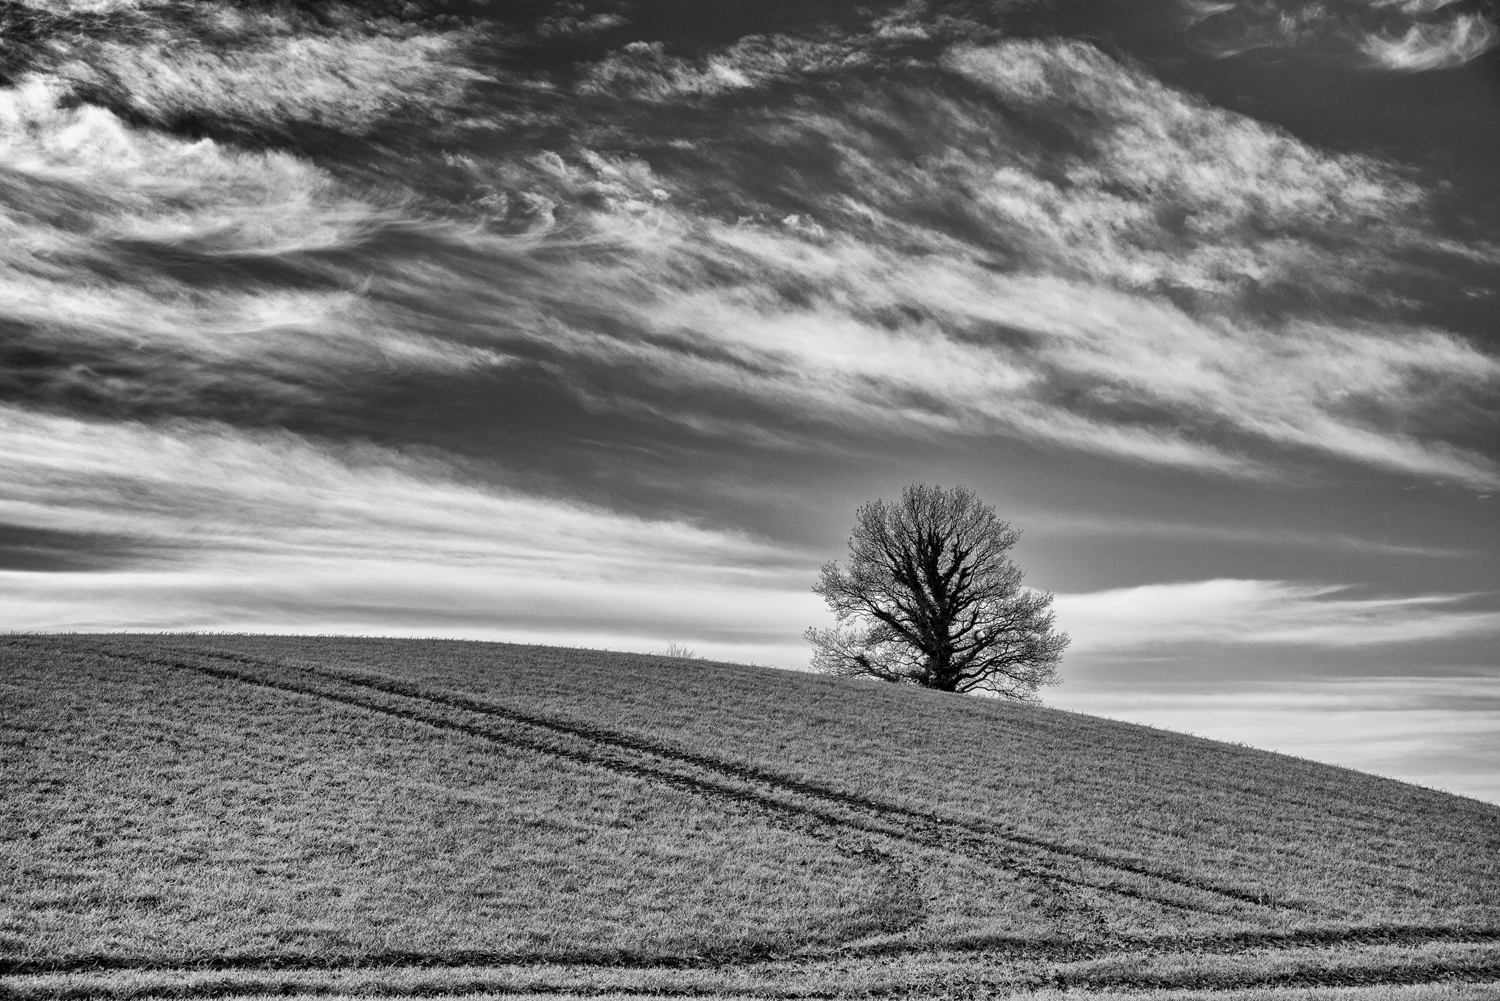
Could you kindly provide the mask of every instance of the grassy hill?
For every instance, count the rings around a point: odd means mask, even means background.
[[[743,666],[594,651],[462,642],[229,636],[0,636],[0,744],[6,788],[0,825],[0,997],[254,996],[267,993],[834,996],[985,996],[1040,989],[1215,991],[1225,998],[1299,986],[1383,984],[1381,998],[1482,996],[1456,984],[1500,981],[1500,806],[1253,749],[1055,710]]]

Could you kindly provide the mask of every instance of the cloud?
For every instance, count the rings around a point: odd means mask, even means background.
[[[1301,646],[1334,649],[1367,648],[1500,634],[1500,612],[1461,608],[1471,595],[1438,594],[1371,598],[1347,597],[1348,586],[1257,580],[1220,579],[1182,583],[1149,585],[1082,594],[1058,594],[1055,601],[1059,621],[1074,638],[1070,654],[1117,654],[1198,643]]]
[[[1481,15],[1476,13],[1457,16],[1445,22],[1412,24],[1403,35],[1394,38],[1381,35],[1368,36],[1360,45],[1375,65],[1392,70],[1414,72],[1451,68],[1471,61],[1494,47],[1500,40],[1500,29]]]
[[[1240,2],[1206,3],[1199,0],[1181,0],[1190,29],[1205,48],[1224,58],[1257,49],[1302,48],[1354,65],[1407,72],[1452,68],[1473,61],[1500,42],[1500,31],[1486,14],[1472,10],[1451,11],[1461,0],[1333,0],[1323,3],[1290,5],[1277,0],[1244,0]]]
[[[557,13],[537,21],[536,34],[544,38],[585,35],[612,30],[628,24],[628,19],[617,13],[597,13],[587,16],[582,16],[585,12],[584,4],[575,3],[561,3],[553,5]]]
[[[456,62],[456,50],[473,40],[458,32],[385,37],[348,33],[322,36],[272,34],[227,45],[218,38],[210,45],[190,37],[175,37],[156,43],[87,42],[60,48],[55,73],[96,100],[104,93],[143,119],[168,126],[184,119],[215,119],[278,131],[296,123],[332,127],[345,133],[362,134],[393,114],[416,111],[428,116],[462,107],[466,87],[483,75]]]
[[[129,422],[97,423],[0,407],[0,447],[9,477],[0,492],[0,521],[58,531],[99,532],[156,542],[164,559],[185,550],[211,554],[327,555],[528,569],[556,561],[560,572],[589,576],[695,573],[756,577],[758,567],[780,568],[790,555],[766,543],[674,522],[637,519],[578,504],[528,496],[467,479],[438,459],[416,459],[368,444],[325,448],[287,432],[248,433],[207,422],[179,422],[158,428]],[[657,554],[650,562],[639,559],[646,550]]]
[[[551,577],[542,572],[524,576],[459,566],[412,565],[394,561],[317,561],[291,557],[273,562],[234,561],[199,569],[140,571],[116,568],[105,572],[0,572],[0,606],[5,628],[21,631],[238,631],[276,634],[427,636],[588,647],[639,652],[661,652],[668,642],[689,642],[700,654],[729,661],[799,669],[807,663],[806,647],[785,623],[811,621],[817,600],[804,593],[692,581],[610,582]]]
[[[435,457],[417,458],[369,445],[326,446],[285,432],[243,433],[204,421],[163,426],[89,422],[0,407],[0,524],[32,540],[110,539],[107,567],[97,572],[0,572],[0,619],[14,629],[152,628],[336,630],[568,639],[629,636],[638,649],[689,638],[726,650],[739,645],[761,655],[786,643],[817,602],[804,588],[813,564],[802,555],[743,533],[710,530],[681,520],[640,518],[486,483]]]
[[[687,330],[715,330],[718,341],[733,340],[746,350],[781,355],[801,380],[821,382],[813,396],[824,400],[868,395],[889,414],[902,395],[928,391],[959,413],[956,423],[1152,462],[1227,472],[1255,472],[1254,464],[1226,449],[1224,441],[1181,434],[1171,426],[1183,421],[1339,454],[1354,460],[1424,474],[1490,483],[1496,474],[1483,458],[1442,451],[1350,421],[1338,412],[1354,400],[1390,401],[1402,410],[1419,402],[1401,391],[1410,371],[1430,372],[1441,382],[1468,382],[1481,392],[1500,375],[1500,366],[1460,341],[1438,335],[1389,341],[1331,329],[1264,331],[1196,322],[1172,306],[1056,279],[997,277],[953,261],[860,269],[855,253],[802,255],[805,275],[826,274],[830,297],[874,311],[880,307],[916,306],[935,319],[930,327],[895,336],[869,321],[777,308],[768,300],[756,313],[701,301],[667,319]],[[953,335],[990,324],[1031,334],[1024,348]],[[1157,412],[1130,420],[1117,412],[1132,406]],[[1066,404],[1057,398],[1065,387],[1075,394]]]
[[[1397,7],[1404,13],[1414,16],[1433,13],[1463,1],[1461,0],[1366,0],[1373,8],[1384,8]]]
[[[727,48],[700,59],[686,59],[668,54],[663,42],[634,41],[590,65],[577,87],[581,92],[662,101],[713,96],[752,88],[793,77],[852,69],[880,61],[869,46],[873,39],[846,37],[799,39],[782,36],[748,36]]]
[[[16,212],[4,221],[24,250],[86,254],[85,240],[137,240],[172,244],[218,254],[290,254],[353,242],[379,219],[379,211],[349,196],[322,169],[289,154],[241,152],[206,140],[192,142],[126,125],[113,113],[89,104],[69,106],[66,87],[53,78],[31,77],[16,87],[0,90],[0,161],[14,176]]]
[[[1267,326],[1225,317],[1197,317],[1174,304],[1088,279],[994,271],[958,242],[927,232],[928,253],[916,256],[876,240],[837,233],[795,218],[722,224],[676,209],[657,177],[641,165],[619,167],[597,157],[583,164],[558,161],[551,171],[553,202],[574,205],[586,196],[613,209],[577,215],[562,239],[593,248],[576,268],[556,256],[550,234],[534,247],[551,259],[546,272],[512,272],[519,283],[497,294],[495,281],[455,295],[508,317],[503,337],[545,340],[549,349],[656,380],[662,398],[674,384],[744,395],[820,418],[918,435],[999,433],[1141,461],[1233,475],[1267,475],[1263,446],[1325,454],[1403,473],[1488,485],[1499,476],[1490,458],[1431,438],[1450,416],[1454,399],[1489,399],[1500,386],[1500,363],[1463,340],[1439,331],[1370,324],[1359,330],[1306,322]],[[478,246],[530,255],[523,245],[477,236]],[[606,330],[593,326],[602,314],[612,317]]]
[[[121,12],[133,12],[145,8],[160,7],[165,5],[164,0],[18,0],[22,6],[55,15],[90,14],[113,14]]]
[[[1082,42],[1059,40],[953,44],[934,53],[939,67],[988,91],[989,101],[958,100],[946,92],[894,84],[875,87],[839,71],[893,60],[870,40],[797,40],[751,38],[692,62],[668,55],[660,43],[633,43],[592,67],[579,88],[628,100],[689,105],[774,81],[795,82],[820,97],[778,113],[730,116],[741,127],[727,134],[738,158],[777,174],[791,155],[807,161],[798,179],[801,208],[824,226],[859,231],[914,246],[929,246],[937,236],[963,240],[993,260],[1024,260],[1033,268],[1082,274],[1133,289],[1233,294],[1256,286],[1305,285],[1311,271],[1328,292],[1357,290],[1362,278],[1388,264],[1391,249],[1432,239],[1421,233],[1426,194],[1392,165],[1367,156],[1324,154],[1278,129],[1190,97]],[[709,205],[767,178],[739,176],[729,157],[711,159],[713,177],[728,189],[693,191]],[[788,201],[759,207],[772,219],[799,213]],[[821,94],[822,83],[838,77],[836,94]],[[756,202],[741,196],[738,215]]]
[[[812,621],[818,604],[811,594],[694,581],[608,582],[549,577],[544,573],[522,576],[458,566],[414,566],[396,561],[335,562],[289,558],[271,563],[230,562],[194,570],[80,572],[0,572],[0,628],[27,631],[216,631],[316,635],[331,634],[459,638],[659,653],[671,642],[687,642],[704,657],[796,669],[807,665],[807,648],[789,624]]]
[[[817,28],[800,33],[749,33],[730,45],[684,56],[670,54],[664,42],[635,41],[587,65],[575,88],[584,93],[660,103],[692,101],[765,87],[790,80],[846,78],[850,71],[920,65],[945,46],[962,41],[995,40],[1002,30],[961,15],[946,14],[930,17],[926,3],[916,0],[880,9],[853,8],[837,27],[825,20]]]
[[[955,46],[942,59],[944,66],[986,88],[1007,106],[1036,115],[1069,132],[1086,153],[1069,155],[1044,147],[1002,163],[970,164],[944,156],[977,186],[979,209],[992,217],[995,230],[1029,233],[1031,254],[1128,287],[1154,289],[1177,287],[1215,293],[1288,282],[1315,270],[1321,282],[1348,286],[1364,265],[1379,266],[1359,243],[1381,231],[1389,243],[1410,241],[1402,229],[1422,203],[1424,193],[1389,165],[1365,156],[1324,154],[1278,129],[1172,90],[1137,68],[1121,65],[1086,43],[1024,41],[985,47]],[[1330,240],[1340,243],[1337,262],[1324,249]]]
[[[1176,540],[1217,541],[1261,547],[1267,546],[1349,552],[1400,557],[1415,557],[1439,559],[1477,559],[1484,555],[1483,550],[1410,544],[1361,537],[1334,531],[1309,531],[1217,524],[1200,524],[1132,518],[1098,518],[1059,516],[1043,512],[1031,512],[1025,518],[1028,536],[1041,536],[1075,538],[1082,536],[1109,537],[1147,537]]]
[[[1271,477],[1329,458],[1408,476],[1500,486],[1494,457],[1458,441],[1465,420],[1497,398],[1500,362],[1460,337],[1387,319],[1331,321],[1314,311],[1253,309],[1267,289],[1312,281],[1379,304],[1391,248],[1429,245],[1428,194],[1378,159],[1324,154],[1276,130],[1202,104],[1079,42],[964,43],[913,71],[943,87],[912,87],[895,71],[825,86],[854,49],[762,39],[679,65],[651,47],[616,54],[644,76],[585,74],[586,101],[554,89],[545,145],[495,140],[408,152],[378,185],[330,160],[177,136],[69,96],[74,83],[40,72],[0,94],[5,240],[0,249],[0,310],[18,366],[2,385],[16,404],[0,411],[0,523],[23,533],[15,559],[59,567],[99,539],[101,573],[11,573],[4,588],[8,622],[43,627],[370,629],[675,641],[794,663],[786,639],[814,616],[804,557],[755,538],[670,519],[641,520],[563,499],[581,485],[562,476],[549,497],[484,483],[508,471],[438,459],[420,421],[378,405],[400,380],[421,374],[414,410],[468,392],[477,400],[444,432],[475,445],[512,432],[475,375],[513,368],[546,375],[596,414],[647,415],[774,451],[830,441],[952,441],[996,436],[1222,476]],[[363,136],[411,84],[419,104],[453,81],[451,39],[396,50],[381,39],[273,36],[224,52],[107,41],[89,50],[151,121],[196,112],[244,121],[314,123]],[[1470,635],[1492,621],[1444,599],[1370,601],[1273,582],[1240,582],[1250,590],[1071,597],[1081,650],[1106,651],[1148,635],[1333,648],[1410,635]],[[631,155],[581,141],[611,138],[580,110],[576,142],[555,137],[570,100],[641,128],[659,153]],[[383,448],[231,426],[236,419],[272,424],[298,422],[411,446]],[[678,137],[691,102],[715,102],[713,143]],[[741,106],[734,95],[775,79],[798,99]],[[1131,622],[1139,607],[1173,603],[1199,619]],[[546,414],[526,414],[544,452],[561,446]],[[69,405],[120,424],[55,417]]]
[[[1428,196],[1391,166],[1367,157],[1325,155],[1281,132],[1185,96],[1079,42],[960,43],[922,73],[946,72],[963,96],[849,79],[827,89],[821,75],[859,49],[851,40],[749,39],[700,61],[692,72],[786,80],[819,99],[723,113],[726,151],[690,143],[658,162],[581,147],[427,152],[405,188],[361,186],[289,153],[255,153],[130,126],[105,108],[68,105],[66,83],[42,75],[0,95],[0,158],[19,187],[0,279],[26,350],[52,360],[37,400],[82,391],[130,413],[144,401],[182,415],[214,413],[216,393],[331,410],[379,390],[385,372],[463,373],[521,363],[542,368],[592,408],[640,413],[777,440],[798,423],[916,439],[993,434],[1220,475],[1266,477],[1313,456],[1486,487],[1500,484],[1493,458],[1453,439],[1500,391],[1500,362],[1457,336],[1388,319],[1340,322],[1262,309],[1268,290],[1314,283],[1384,309],[1394,249],[1433,244],[1424,222]],[[387,99],[357,76],[327,88],[298,68],[348,40],[278,37],[291,70],[280,76],[257,71],[269,41],[175,66],[164,50],[133,47],[126,89],[147,105],[199,99],[227,114],[325,121],[357,132]],[[714,87],[641,88],[616,82],[602,90],[669,135],[684,119],[676,102],[714,98]],[[395,86],[439,50],[369,39],[368,71]],[[796,187],[766,187],[762,166],[806,161]],[[660,48],[616,53],[676,80]],[[422,181],[467,191],[462,208],[435,206]],[[1061,146],[1032,133],[1037,118],[1074,136]],[[725,400],[737,400],[751,418],[725,421]]]
[[[1490,485],[1498,475],[1491,458],[1441,439],[1469,419],[1449,409],[1456,398],[1482,408],[1497,388],[1497,361],[1460,337],[1373,318],[1393,306],[1380,273],[1398,270],[1399,248],[1437,248],[1425,221],[1427,194],[1389,165],[1368,157],[1324,154],[1278,130],[1196,101],[1075,41],[950,48],[941,65],[986,89],[999,104],[960,103],[845,84],[818,112],[756,113],[735,135],[736,157],[755,164],[820,153],[828,165],[800,171],[796,202],[771,203],[728,226],[714,217],[715,201],[738,197],[733,166],[717,158],[701,164],[714,189],[696,189],[691,170],[668,176],[592,153],[537,159],[551,217],[568,212],[569,228],[544,235],[541,247],[589,246],[589,263],[575,272],[549,252],[548,292],[515,294],[524,303],[578,291],[545,335],[553,346],[654,372],[664,386],[676,380],[760,396],[839,420],[904,426],[916,433],[1003,433],[1135,459],[1244,475],[1264,475],[1269,465],[1255,440],[1426,477]],[[1308,287],[1364,299],[1372,316],[1364,324],[1262,315],[1279,285],[1302,297]],[[1020,110],[1073,132],[1077,142],[1065,155],[1017,130]],[[751,84],[751,75],[683,89],[657,66],[650,102]],[[576,318],[608,311],[630,319],[636,338],[597,333]],[[1206,295],[1184,308],[1159,297],[1174,289]],[[805,70],[785,59],[766,73],[796,80]],[[914,154],[890,147],[889,135],[911,135]],[[635,48],[626,55],[666,59],[660,49]],[[608,212],[578,208],[603,199]]]
[[[89,105],[69,107],[58,81],[37,77],[0,92],[0,189],[11,208],[0,220],[0,317],[8,324],[6,352],[28,355],[29,393],[52,397],[83,392],[107,406],[168,405],[196,413],[214,386],[232,385],[249,397],[320,399],[328,386],[342,384],[355,372],[402,370],[458,371],[506,364],[503,356],[424,333],[397,309],[375,308],[361,292],[368,275],[319,259],[357,246],[404,217],[400,206],[367,201],[311,163],[283,152],[246,152],[208,139],[191,141],[127,125],[109,111]],[[298,281],[269,284],[258,276],[268,261],[293,263]],[[0,374],[10,393],[23,391],[7,371]]]

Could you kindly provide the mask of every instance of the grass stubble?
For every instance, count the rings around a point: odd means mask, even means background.
[[[15,998],[484,995],[801,997],[978,996],[1089,991],[1167,997],[1413,999],[1500,996],[1500,807],[1291,757],[1066,712],[754,668],[594,651],[458,642],[228,636],[13,636],[0,638],[0,758],[6,778],[0,846],[0,995]]]

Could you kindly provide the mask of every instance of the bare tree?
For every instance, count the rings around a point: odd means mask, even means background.
[[[914,485],[905,489],[899,502],[876,500],[858,508],[847,570],[829,561],[812,589],[826,600],[840,624],[830,629],[809,628],[805,635],[814,647],[813,667],[827,673],[915,684],[944,691],[964,693],[981,690],[1023,701],[1037,701],[1037,688],[1058,683],[1057,666],[1070,637],[1053,631],[1052,595],[1022,587],[1023,572],[1008,556],[1020,535],[968,489]]]

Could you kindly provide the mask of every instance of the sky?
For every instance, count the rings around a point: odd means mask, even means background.
[[[713,658],[806,669],[805,627],[833,621],[810,587],[822,562],[843,557],[856,506],[916,482],[968,485],[1023,534],[1015,555],[1073,640],[1047,704],[1281,750],[1500,802],[1500,6],[1495,0],[939,0],[860,5],[819,0],[303,0],[6,0],[0,3],[0,630],[249,630],[466,637],[658,652],[678,643]]]

